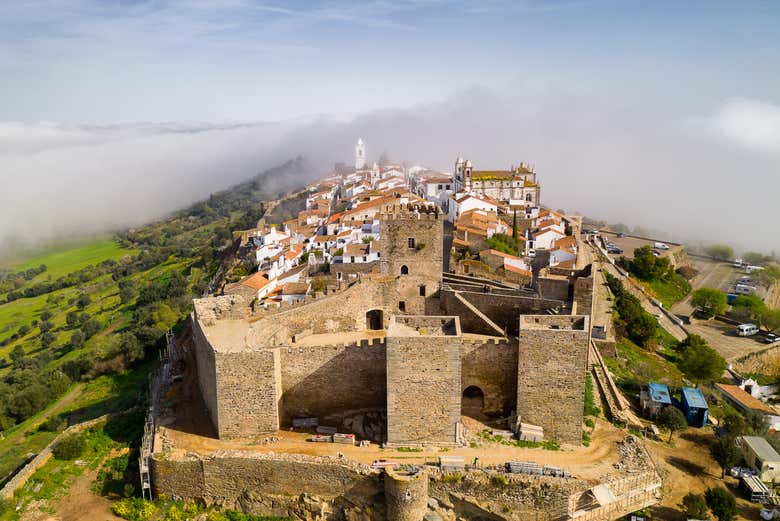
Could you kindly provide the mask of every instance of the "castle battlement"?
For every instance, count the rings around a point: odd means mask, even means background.
[[[436,205],[420,203],[410,203],[406,204],[392,204],[384,205],[381,210],[381,219],[386,220],[401,220],[406,219],[429,220],[436,220],[443,219],[444,216]]]

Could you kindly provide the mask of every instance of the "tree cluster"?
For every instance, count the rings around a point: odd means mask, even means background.
[[[615,322],[616,328],[636,344],[644,346],[656,335],[658,324],[655,318],[643,309],[638,298],[626,291],[621,281],[606,271],[604,273],[609,287],[615,298],[614,309],[617,315]]]

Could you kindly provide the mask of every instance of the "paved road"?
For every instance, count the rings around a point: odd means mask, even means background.
[[[668,332],[679,341],[684,340],[687,336],[686,331],[667,316],[654,304],[650,300],[631,280],[621,274],[613,264],[603,261],[599,263],[602,269],[617,277],[623,282],[624,286],[627,290],[638,298],[644,309],[654,316],[661,315],[657,318],[660,325]],[[603,257],[602,252],[595,246],[588,244],[594,256]]]

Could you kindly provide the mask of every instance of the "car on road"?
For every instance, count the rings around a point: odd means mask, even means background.
[[[608,246],[607,251],[611,254],[622,254],[623,252],[623,250],[616,246]]]
[[[766,343],[770,343],[780,342],[780,335],[779,335],[771,333],[765,336],[764,341]]]
[[[626,234],[622,232],[619,233],[618,232],[616,236],[619,238],[625,238],[626,236]]]

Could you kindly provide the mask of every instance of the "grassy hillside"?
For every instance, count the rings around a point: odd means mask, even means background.
[[[307,181],[305,164],[299,159],[267,172],[156,223],[117,234],[114,238],[52,251],[0,267],[0,434],[0,485],[25,461],[27,454],[41,450],[65,425],[143,404],[146,377],[164,340],[166,331],[179,328],[190,312],[192,296],[200,296],[218,269],[222,254],[231,244],[231,230],[251,228],[264,213],[263,201],[278,197],[279,192],[299,187]]]
[[[96,265],[106,260],[118,260],[127,255],[137,254],[137,250],[121,248],[112,236],[82,245],[69,247],[61,247],[17,261],[6,261],[0,265],[0,269],[8,269],[15,272],[22,271],[42,265],[46,266],[47,270],[31,281],[35,282],[49,277],[57,278],[90,265]]]

